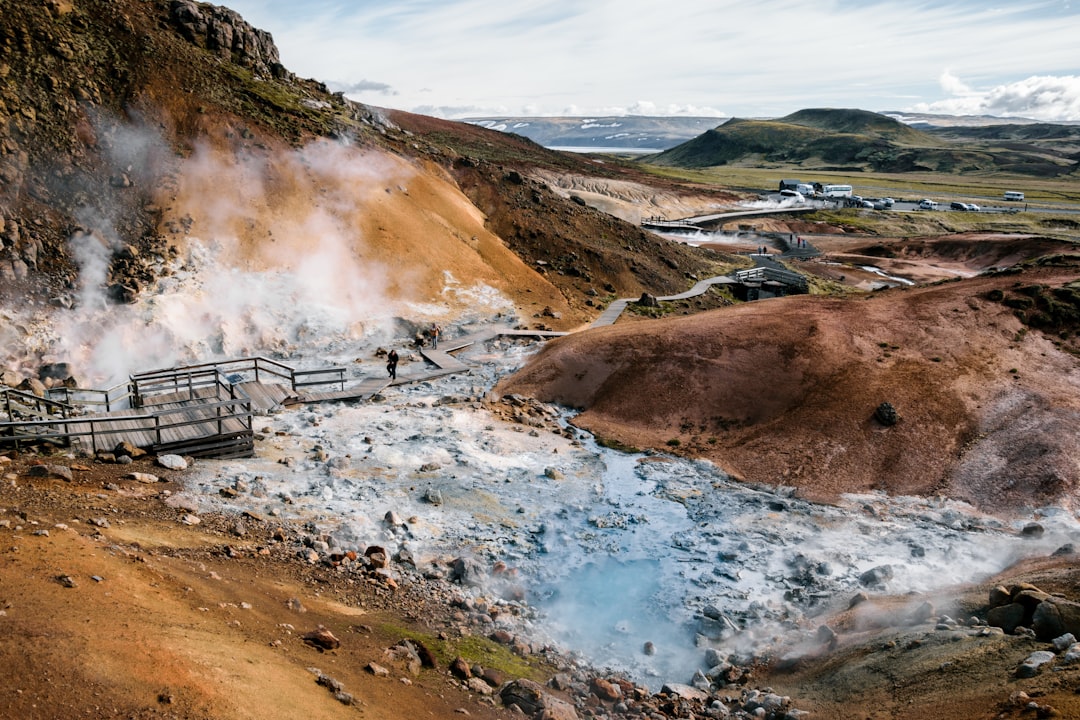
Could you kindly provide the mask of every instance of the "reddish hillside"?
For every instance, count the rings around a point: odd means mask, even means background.
[[[1080,454],[1074,441],[1080,426],[1080,368],[1076,362],[1075,327],[1070,342],[1027,329],[1010,306],[994,300],[997,289],[1011,305],[1020,305],[1018,288],[1059,286],[1077,278],[1077,262],[1069,260],[1066,267],[1030,267],[1021,274],[994,275],[843,300],[801,296],[745,304],[682,319],[627,323],[570,336],[550,344],[526,368],[496,388],[501,394],[520,393],[582,409],[574,423],[624,445],[655,448],[708,458],[749,481],[797,486],[805,496],[827,499],[840,493],[876,490],[907,494],[948,494],[994,511],[1060,499],[1080,480]],[[902,419],[889,428],[873,417],[882,402],[892,403]]]

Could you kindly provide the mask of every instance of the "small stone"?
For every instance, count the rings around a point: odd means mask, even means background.
[[[850,609],[860,604],[869,600],[869,596],[864,592],[860,591],[853,596],[852,597],[849,602],[848,608]]]
[[[874,417],[878,422],[887,427],[895,426],[900,420],[900,415],[892,404],[888,402],[882,402],[875,410]]]
[[[893,577],[893,572],[891,566],[887,565],[882,565],[866,571],[859,576],[859,582],[864,586],[869,587],[882,586]]]
[[[463,657],[458,656],[450,663],[449,670],[452,675],[462,680],[467,680],[473,677],[469,664]]]
[[[188,463],[183,457],[173,454],[165,454],[157,457],[155,463],[160,466],[172,470],[180,471],[188,469]]]
[[[1053,639],[1052,643],[1055,649],[1060,652],[1069,648],[1077,642],[1076,639],[1072,633],[1067,633]]]
[[[1055,659],[1055,654],[1048,651],[1037,651],[1029,655],[1017,669],[1015,675],[1020,678],[1029,678],[1033,677],[1039,673],[1044,665],[1051,662]]]
[[[161,481],[156,475],[147,473],[137,472],[132,472],[125,475],[124,478],[147,484],[155,484]]]
[[[336,649],[340,646],[340,641],[331,631],[321,625],[319,628],[304,635],[302,639],[305,643],[311,646],[324,651]]]
[[[1032,522],[1025,525],[1021,532],[1021,536],[1036,538],[1042,537],[1045,531],[1044,527],[1038,523]]]
[[[201,523],[201,519],[197,516],[189,513],[182,516],[181,521],[183,524],[192,526],[197,525]]]
[[[387,677],[390,675],[390,671],[385,667],[373,662],[369,662],[364,668],[371,674],[377,677]]]

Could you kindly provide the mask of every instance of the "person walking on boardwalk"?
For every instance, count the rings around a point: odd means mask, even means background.
[[[396,372],[399,359],[398,353],[393,349],[388,353],[387,360],[387,365],[386,367],[391,381],[396,380]]]
[[[437,349],[438,345],[439,337],[441,332],[441,328],[438,324],[434,324],[431,330],[431,341],[433,349]]]

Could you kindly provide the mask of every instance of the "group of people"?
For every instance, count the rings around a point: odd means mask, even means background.
[[[429,337],[432,349],[437,349],[439,338],[441,334],[441,327],[437,324],[433,324],[431,328],[422,335],[418,334],[415,341],[418,348],[424,346],[424,336]],[[391,380],[392,381],[396,380],[397,367],[400,359],[396,350],[393,349],[388,352],[386,369]]]

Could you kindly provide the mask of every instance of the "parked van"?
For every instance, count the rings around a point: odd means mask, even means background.
[[[1025,196],[1023,192],[1013,191],[1006,191],[1003,196],[1005,201],[1017,201],[1021,202],[1025,200]]]
[[[822,195],[827,198],[850,198],[853,194],[853,190],[851,185],[832,184],[830,185],[824,185],[822,189]]]
[[[923,199],[919,204],[919,208],[925,210],[936,210],[938,207],[938,202],[928,199]]]
[[[795,190],[801,194],[805,197],[810,197],[815,194],[814,185],[807,183],[801,183],[796,186]]]

